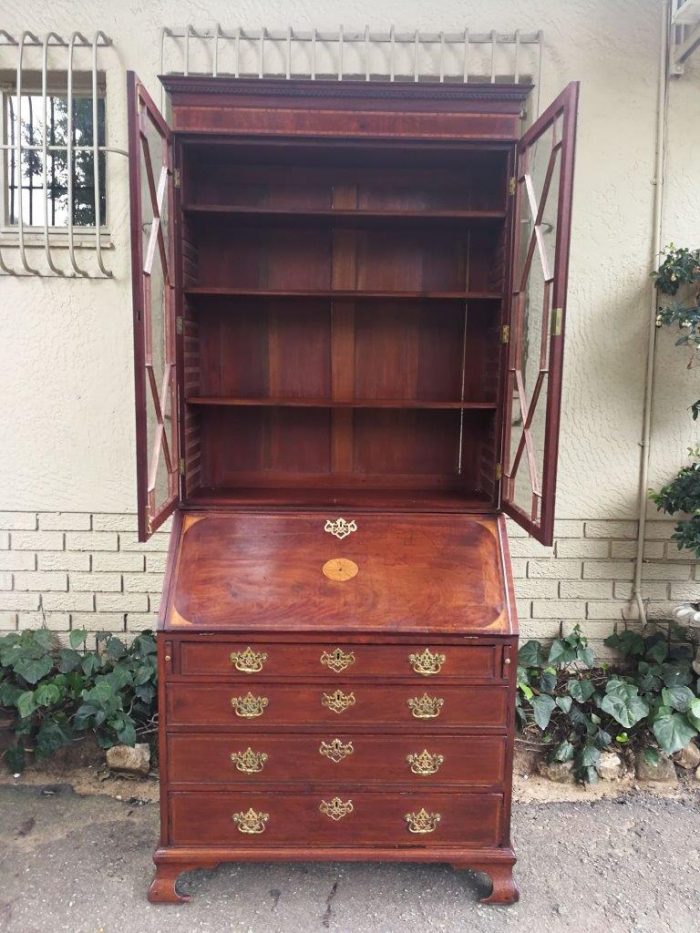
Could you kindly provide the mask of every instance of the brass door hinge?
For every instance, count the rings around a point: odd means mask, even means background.
[[[496,481],[500,481],[502,478],[502,465],[501,463],[497,463],[495,469],[495,475]]]
[[[175,168],[173,174],[173,184],[176,189],[181,189],[181,171],[179,168]]]
[[[511,197],[516,193],[517,181],[515,176],[509,178],[508,187],[508,192]]]
[[[510,325],[502,325],[501,332],[501,343],[505,345],[509,343],[510,331]]]
[[[563,309],[561,307],[553,309],[551,332],[552,336],[561,336],[563,320]]]
[[[181,336],[184,332],[184,320],[182,316],[176,316],[176,333]]]

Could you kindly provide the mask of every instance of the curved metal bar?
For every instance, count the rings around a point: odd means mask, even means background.
[[[73,86],[73,59],[74,47],[76,40],[86,41],[80,33],[74,32],[71,36],[68,46],[67,97],[67,129],[66,152],[67,174],[68,244],[70,265],[77,276],[88,276],[87,271],[80,268],[77,263],[75,255],[73,220]]]
[[[112,272],[104,266],[102,255],[101,234],[100,185],[99,155],[100,153],[98,127],[98,98],[97,75],[97,49],[100,36],[105,41],[107,37],[99,30],[94,36],[92,54],[92,104],[93,136],[93,186],[95,225],[95,239],[96,259],[100,272],[106,277],[112,277]]]
[[[47,90],[48,56],[48,48],[51,37],[56,38],[56,44],[65,46],[67,44],[54,32],[49,32],[44,40],[42,52],[42,85],[43,119],[42,164],[43,186],[46,202],[44,210],[44,246],[45,258],[49,269],[57,275],[63,276],[64,272],[55,266],[51,255],[48,216],[48,205],[49,201],[48,192],[48,114],[47,110],[48,98]]]
[[[28,39],[35,43],[39,43],[38,37],[28,31],[23,32],[19,41],[16,87],[16,111],[17,125],[16,154],[18,201],[18,226],[20,259],[22,266],[27,273],[33,275],[39,274],[38,270],[32,268],[27,261],[24,239],[24,229],[22,195],[22,122],[21,99],[22,77],[22,66],[25,41]]]

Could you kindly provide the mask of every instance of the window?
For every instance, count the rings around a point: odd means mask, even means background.
[[[23,226],[44,228],[46,221],[51,228],[67,227],[71,213],[73,226],[94,228],[96,219],[95,200],[95,164],[93,128],[93,100],[90,76],[75,73],[70,115],[65,75],[53,75],[45,99],[41,92],[41,83],[24,76],[19,105],[15,87],[5,90],[3,111],[5,159],[4,223],[11,228],[18,225],[21,210]],[[107,218],[105,153],[103,148],[98,155],[99,201],[100,226],[105,225]],[[97,142],[100,147],[106,146],[104,80],[98,86],[97,113]],[[69,132],[72,139],[72,151],[69,165]]]

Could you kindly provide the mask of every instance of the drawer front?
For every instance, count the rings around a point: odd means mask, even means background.
[[[235,783],[250,787],[266,782],[335,782],[368,784],[375,783],[406,783],[421,787],[444,783],[466,786],[496,787],[505,779],[506,737],[497,735],[479,736],[422,735],[418,738],[402,735],[383,736],[330,731],[317,734],[304,733],[293,735],[267,734],[246,734],[242,741],[234,733],[202,735],[173,734],[168,737],[168,758],[169,780],[173,783]]]
[[[241,642],[212,642],[201,643],[184,641],[179,644],[181,675],[229,675],[243,681],[259,675],[266,676],[333,677],[344,680],[367,677],[408,677],[420,682],[437,681],[449,677],[485,680],[500,678],[500,662],[502,649],[500,645],[442,646],[427,642],[411,645],[359,645],[336,642],[325,644],[296,644]]]
[[[323,845],[328,846],[378,845],[387,846],[494,846],[499,844],[502,832],[503,797],[499,794],[441,794],[416,791],[408,793],[337,792],[331,787],[328,792],[301,794],[271,793],[248,793],[243,790],[224,793],[198,793],[174,792],[170,793],[171,845],[193,845],[251,847]]]
[[[422,731],[444,726],[495,727],[505,728],[508,721],[508,688],[499,686],[410,685],[394,686],[348,683],[281,685],[257,680],[244,684],[215,685],[171,683],[166,688],[168,725],[203,726],[228,726],[247,731],[282,725],[346,729],[352,725],[378,726],[403,726]]]

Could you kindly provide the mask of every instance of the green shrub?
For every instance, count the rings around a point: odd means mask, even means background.
[[[86,649],[86,631],[76,630],[69,634],[70,647],[58,647],[48,629],[40,629],[8,634],[0,639],[0,706],[13,710],[17,714],[12,727],[17,742],[5,752],[5,761],[12,771],[21,771],[25,764],[25,750],[30,749],[41,759],[89,731],[93,732],[102,748],[119,743],[134,745],[138,735],[152,731],[156,712],[156,689],[157,671],[155,638],[151,632],[143,632],[128,646],[120,639],[110,635],[98,636],[96,651]]]
[[[549,649],[534,639],[523,645],[519,651],[517,714],[520,727],[536,734],[547,748],[549,761],[573,761],[575,775],[583,782],[597,781],[596,764],[603,749],[643,748],[650,759],[658,758],[659,750],[670,755],[686,746],[700,730],[700,699],[692,665],[695,646],[689,631],[676,626],[668,633],[652,629],[643,634],[630,630],[610,636],[604,643],[621,654],[627,664],[620,671],[596,666],[593,653],[578,626],[569,636],[555,640]]]

